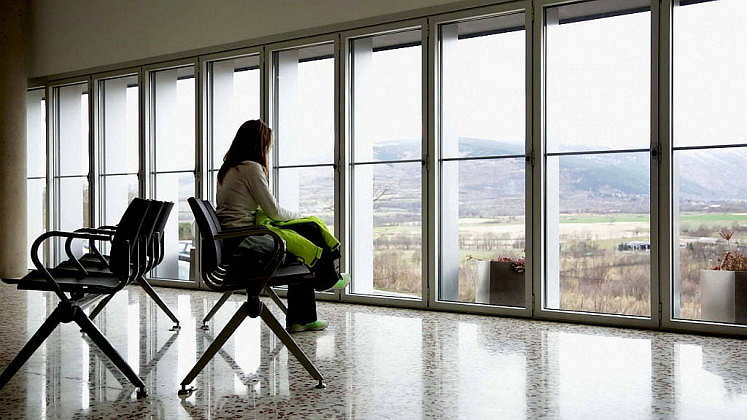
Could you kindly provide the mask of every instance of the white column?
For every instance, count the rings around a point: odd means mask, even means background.
[[[451,163],[442,166],[441,171],[441,264],[440,299],[447,300],[458,300],[459,294],[459,272],[460,260],[459,237],[459,200],[460,196],[459,181],[459,164]],[[451,112],[450,106],[459,106],[457,99],[459,94],[459,83],[462,73],[455,70],[461,64],[458,47],[458,23],[441,26],[442,76],[441,109],[442,156],[457,157],[459,153],[459,118],[455,118],[458,112]]]
[[[172,70],[160,71],[155,74],[155,138],[156,142],[155,149],[157,155],[165,150],[177,150],[172,148],[179,141],[177,133],[179,125],[177,107],[177,69]],[[178,279],[178,229],[178,212],[179,174],[165,174],[156,176],[156,195],[159,200],[174,202],[176,205],[170,216],[166,226],[164,235],[165,245],[164,259],[162,264],[157,267],[158,277]],[[172,147],[164,147],[171,144]]]
[[[354,168],[353,177],[354,207],[353,244],[354,271],[353,288],[354,293],[370,294],[373,292],[374,224],[373,192],[374,174],[374,165],[359,165]],[[355,73],[353,79],[353,91],[354,101],[353,114],[354,150],[356,161],[372,161],[374,157],[373,148],[373,140],[374,131],[373,127],[375,111],[373,100],[375,87],[373,77],[373,38],[355,40],[353,51],[353,58]]]
[[[560,214],[559,185],[560,175],[559,164],[560,158],[546,158],[545,208],[546,256],[545,289],[546,307],[551,308],[560,308]],[[558,25],[558,18],[557,9],[546,9],[546,25],[549,31],[552,26]],[[547,53],[548,62],[552,55]],[[548,100],[548,110],[551,105]],[[546,131],[551,135],[551,129]],[[551,141],[547,144],[556,144]],[[553,63],[548,63],[549,68]]]
[[[21,277],[26,271],[26,225],[26,166],[27,162],[25,145],[26,127],[24,116],[27,81],[27,40],[29,12],[29,2],[18,0],[4,1],[0,15],[0,63],[4,63],[0,74],[0,163],[0,176],[2,180],[0,184],[0,238],[0,277]]]
[[[279,152],[282,161],[299,163],[300,159],[298,144],[303,141],[299,123],[303,110],[300,109],[299,100],[298,71],[299,62],[298,49],[278,52],[278,81],[277,85],[278,119],[276,130],[276,138],[278,142]],[[279,202],[283,207],[293,211],[299,211],[299,182],[298,171],[292,170],[285,170],[278,177],[278,184]]]

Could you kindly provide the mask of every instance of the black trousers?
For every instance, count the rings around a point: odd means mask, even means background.
[[[286,327],[290,327],[293,324],[304,324],[316,321],[317,319],[314,284],[312,281],[289,285],[287,294],[288,310],[286,317]]]

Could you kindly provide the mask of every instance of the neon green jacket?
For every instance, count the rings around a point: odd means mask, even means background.
[[[278,221],[272,219],[259,208],[256,214],[256,224],[265,227],[279,235],[286,243],[286,250],[299,258],[309,267],[313,267],[322,255],[323,249],[312,242],[295,231],[286,227],[296,224],[307,223],[314,223],[318,225],[326,246],[331,250],[337,249],[341,244],[328,229],[325,223],[317,217],[313,216],[285,221]]]

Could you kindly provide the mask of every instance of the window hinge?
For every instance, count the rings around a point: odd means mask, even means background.
[[[656,161],[658,163],[660,163],[662,158],[660,146],[657,145],[651,148],[651,155],[652,159]]]

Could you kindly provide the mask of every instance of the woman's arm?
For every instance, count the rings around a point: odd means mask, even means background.
[[[245,178],[250,192],[261,209],[272,219],[283,221],[300,218],[304,216],[294,212],[283,208],[279,206],[275,198],[270,191],[267,179],[261,165],[254,163],[247,165],[242,165],[244,171],[248,172]]]

